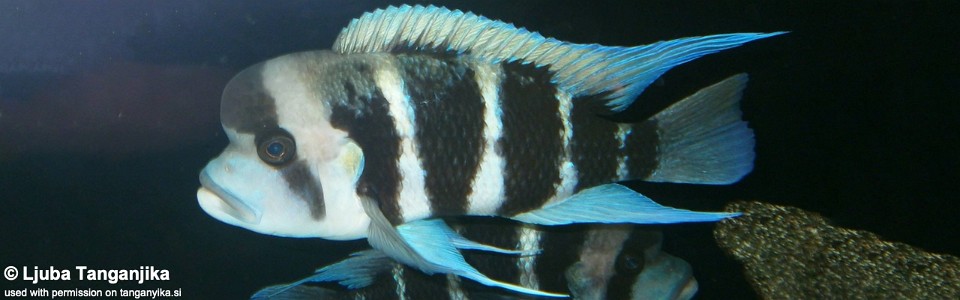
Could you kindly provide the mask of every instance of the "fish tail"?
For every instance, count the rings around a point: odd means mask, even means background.
[[[629,129],[623,132],[623,156],[628,172],[622,179],[638,179],[653,182],[664,182],[706,184],[728,184],[736,182],[752,170],[755,156],[754,148],[755,142],[753,132],[742,119],[739,103],[748,79],[747,74],[737,74],[703,89],[663,110],[646,121],[638,124],[625,124]]]

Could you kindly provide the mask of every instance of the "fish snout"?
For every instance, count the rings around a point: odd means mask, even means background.
[[[210,174],[208,170],[210,166],[201,171],[199,178],[201,185],[197,192],[198,201],[202,209],[209,214],[214,217],[230,224],[236,225],[247,224],[259,224],[262,216],[255,210],[227,189],[216,182]],[[224,171],[229,172],[229,168],[224,166]]]

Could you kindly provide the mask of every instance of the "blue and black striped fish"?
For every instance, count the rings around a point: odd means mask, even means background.
[[[657,182],[724,184],[735,182],[752,169],[754,136],[741,117],[739,102],[747,77],[739,74],[704,89],[638,124],[614,123],[601,116],[623,111],[656,78],[679,63],[780,33],[738,33],[686,38],[634,47],[613,47],[566,43],[476,15],[437,7],[401,6],[370,12],[351,22],[336,39],[332,50],[288,54],[253,66],[237,74],[224,89],[220,119],[231,144],[201,171],[198,199],[203,210],[221,221],[266,234],[339,240],[367,238],[374,249],[351,258],[359,266],[382,255],[427,273],[455,274],[485,284],[543,296],[565,296],[492,280],[467,263],[458,249],[473,249],[525,256],[538,248],[507,250],[472,242],[447,227],[441,216],[497,216],[537,225],[584,223],[667,223],[717,221],[737,214],[696,212],[660,206],[646,197],[614,182],[635,179]],[[335,280],[349,285],[364,281],[363,271],[327,271],[313,280]]]

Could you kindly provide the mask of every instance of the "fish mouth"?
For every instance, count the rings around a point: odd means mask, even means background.
[[[692,275],[685,278],[685,282],[679,291],[674,299],[692,299],[698,290],[698,283],[696,279]]]
[[[200,174],[199,179],[202,187],[198,190],[198,200],[202,208],[209,213],[217,212],[225,214],[241,222],[252,224],[258,224],[260,221],[260,217],[253,208],[247,205],[237,197],[216,183],[204,169]]]

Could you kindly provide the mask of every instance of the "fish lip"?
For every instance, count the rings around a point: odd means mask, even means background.
[[[696,279],[691,275],[687,275],[686,282],[680,290],[678,294],[676,295],[675,299],[692,299],[699,289],[699,285]]]
[[[202,170],[199,177],[201,185],[201,189],[205,189],[217,197],[220,202],[226,205],[229,209],[222,210],[223,212],[240,221],[251,224],[259,224],[260,220],[260,216],[254,209],[247,205],[237,197],[223,188],[213,180],[206,170]]]

